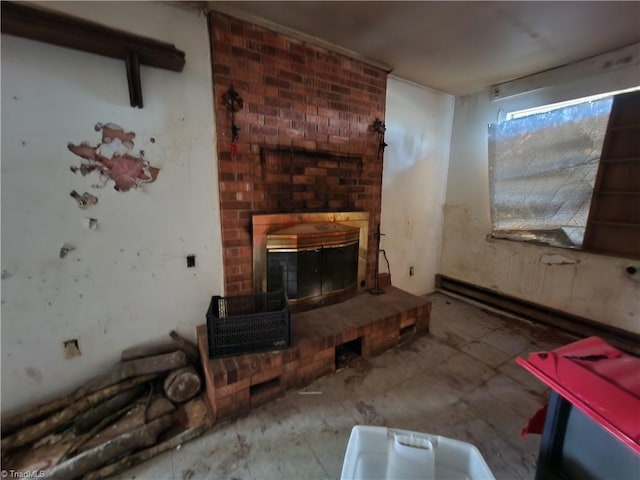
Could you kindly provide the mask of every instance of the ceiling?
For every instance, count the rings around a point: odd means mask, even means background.
[[[394,75],[455,95],[462,95],[491,85],[526,76],[640,42],[640,2],[591,1],[587,2],[492,2],[470,1],[463,2],[345,1],[314,1],[300,2],[278,1],[205,2],[209,8],[237,16],[246,20],[265,21],[314,37],[352,52],[358,56],[388,65]]]

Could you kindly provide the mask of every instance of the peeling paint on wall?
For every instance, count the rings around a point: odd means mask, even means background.
[[[562,255],[556,254],[545,254],[540,257],[540,262],[544,263],[548,265],[573,265],[581,262],[579,260],[566,257]]]
[[[93,171],[98,169],[98,166],[94,164],[83,164],[79,167],[74,166],[70,167],[70,169],[73,173],[77,173],[79,170],[83,177],[87,175]]]
[[[118,125],[111,123],[103,124],[99,123],[95,125],[95,130],[102,133],[102,140],[94,147],[87,142],[83,142],[78,145],[68,144],[68,149],[76,155],[93,163],[84,164],[77,168],[71,167],[74,173],[78,171],[85,175],[97,169],[103,177],[114,181],[116,190],[125,192],[144,183],[151,183],[155,181],[159,173],[159,168],[152,167],[144,157],[144,153],[140,151],[137,157],[132,154],[135,132],[126,132]]]
[[[70,194],[71,197],[75,199],[80,209],[84,209],[88,208],[98,202],[98,198],[90,193],[86,192],[81,195],[76,191],[74,189]]]

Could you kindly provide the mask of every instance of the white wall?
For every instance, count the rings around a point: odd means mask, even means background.
[[[536,85],[546,79],[547,86],[529,92],[495,101],[491,101],[489,89],[456,99],[446,203],[441,273],[465,281],[616,327],[640,333],[640,282],[632,279],[624,272],[628,265],[640,266],[638,261],[590,254],[572,250],[539,246],[512,241],[487,239],[491,229],[489,199],[487,125],[496,122],[501,110],[506,112],[633,86],[639,84],[640,70],[636,59],[628,67],[588,72],[580,76],[580,69],[571,69],[576,74],[570,80],[562,71],[536,75]],[[566,258],[569,264],[557,265],[545,264],[546,254],[559,254]],[[526,90],[526,80],[521,80],[518,88]],[[619,65],[629,62],[617,63],[614,55],[610,65]],[[604,60],[599,65],[608,64]]]
[[[443,213],[453,114],[454,97],[409,83],[399,78],[388,77],[385,121],[387,130],[385,140],[388,145],[384,153],[381,218],[381,248],[385,250],[390,264],[393,285],[415,294],[423,294],[434,290],[434,276],[438,273],[442,236]],[[387,272],[387,266],[381,253],[380,258],[380,272]],[[414,266],[414,276],[409,276],[410,266]]]
[[[186,53],[186,66],[181,74],[142,66],[141,71],[144,109],[130,108],[124,62],[2,34],[2,407],[3,413],[55,397],[113,366],[122,349],[145,341],[166,338],[172,328],[194,340],[194,326],[203,323],[210,295],[222,293],[222,266],[210,55],[206,16],[162,3],[112,2],[44,3],[45,7],[174,44]],[[136,134],[134,151],[143,150],[148,161],[161,168],[157,181],[126,193],[114,191],[112,181],[100,190],[91,186],[99,180],[96,171],[85,178],[69,169],[81,161],[67,149],[67,142],[97,144],[101,135],[94,130],[96,122],[113,122]],[[96,194],[99,204],[81,211],[69,194],[73,190]],[[62,341],[77,338],[82,355],[72,359],[64,359]],[[83,218],[94,217],[100,222],[97,232],[84,227]],[[62,260],[58,255],[65,241],[76,247]],[[186,268],[186,254],[196,254],[196,268]]]

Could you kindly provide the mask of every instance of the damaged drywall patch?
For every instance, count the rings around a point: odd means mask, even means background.
[[[82,222],[83,227],[94,231],[98,230],[98,220],[95,218],[84,218],[83,217]]]
[[[71,197],[75,199],[80,209],[84,209],[88,208],[93,205],[95,205],[98,201],[97,197],[85,191],[81,196],[77,191],[73,190],[70,194]]]
[[[569,258],[558,254],[545,254],[540,257],[539,261],[548,265],[572,265],[580,263],[580,261],[576,259]]]
[[[68,253],[74,250],[75,250],[75,246],[69,243],[64,243],[60,250],[59,256],[61,259],[66,257]]]
[[[126,132],[118,125],[111,123],[103,124],[99,123],[95,125],[95,130],[102,133],[102,140],[94,147],[87,142],[83,142],[78,145],[68,144],[68,149],[76,155],[91,162],[71,170],[75,172],[80,171],[84,176],[95,169],[108,180],[112,180],[115,184],[114,189],[125,192],[144,183],[151,183],[155,181],[159,172],[159,168],[153,167],[144,157],[144,152],[140,151],[136,157],[133,152],[135,132]]]
[[[87,175],[95,170],[98,170],[98,166],[94,164],[83,164],[79,167],[73,166],[70,167],[70,169],[73,173],[77,173],[79,172],[83,175],[81,176],[85,176]]]
[[[64,359],[68,359],[76,357],[81,356],[81,352],[79,348],[79,344],[77,339],[72,339],[63,341],[63,349]]]

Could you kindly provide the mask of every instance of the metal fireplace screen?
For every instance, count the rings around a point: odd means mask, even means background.
[[[357,289],[359,234],[359,228],[333,223],[319,223],[298,225],[270,233],[267,237],[267,290],[283,289],[293,305],[314,302]]]
[[[280,291],[261,294],[227,297],[213,296],[206,316],[207,324],[209,358],[215,358],[228,355],[234,355],[252,352],[281,349],[289,347],[291,342],[290,307],[284,291]]]

